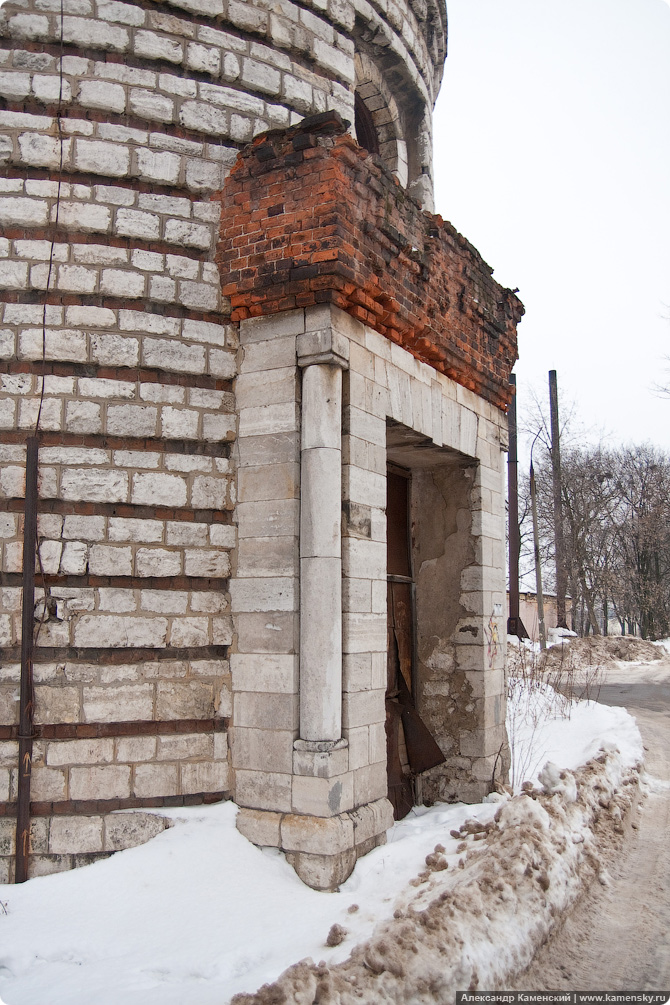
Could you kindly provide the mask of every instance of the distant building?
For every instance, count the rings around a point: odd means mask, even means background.
[[[520,592],[519,603],[520,617],[531,641],[540,641],[537,596],[536,592]],[[543,601],[545,626],[547,630],[558,627],[557,622],[557,603],[556,594],[543,594]],[[570,597],[566,597],[566,618],[569,628],[571,625],[572,601]],[[509,611],[509,590],[507,596],[507,608]]]

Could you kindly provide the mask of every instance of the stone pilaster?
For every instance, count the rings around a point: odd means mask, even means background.
[[[392,816],[384,792],[361,791],[347,736],[343,735],[342,456],[343,371],[347,370],[351,340],[335,326],[347,318],[329,306],[245,321],[240,328],[244,355],[237,387],[241,431],[238,442],[239,540],[236,573],[231,585],[238,652],[232,655],[234,709],[232,743],[236,801],[241,805],[237,828],[256,844],[281,847],[304,881],[317,888],[332,889],[347,878],[358,856],[383,841]],[[300,517],[293,506],[300,498]],[[259,466],[257,486],[253,470]]]
[[[347,340],[328,330],[303,334],[297,341],[298,366],[302,368],[301,450],[300,585],[300,737],[302,741],[337,743],[341,739],[342,719],[342,601],[341,504],[342,470],[341,455],[342,371],[348,364],[349,347]]]

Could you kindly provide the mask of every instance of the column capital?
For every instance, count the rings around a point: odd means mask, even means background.
[[[349,363],[349,342],[347,338],[331,328],[326,328],[318,331],[303,333],[297,337],[297,365],[303,368],[311,365],[322,364],[336,366],[342,369],[348,369]]]
[[[308,741],[300,739],[294,741],[293,760],[293,773],[297,775],[324,778],[329,778],[341,776],[349,770],[349,746],[347,738],[332,741]]]

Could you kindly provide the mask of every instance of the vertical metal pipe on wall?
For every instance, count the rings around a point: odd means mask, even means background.
[[[23,555],[21,663],[20,693],[18,787],[15,862],[15,883],[23,883],[28,877],[28,867],[30,847],[30,799],[33,741],[33,723],[34,701],[33,675],[35,563],[35,550],[37,538],[37,498],[38,442],[37,437],[33,436],[27,439]]]
[[[518,458],[517,435],[516,377],[513,373],[510,377],[510,386],[513,392],[508,409],[508,430],[509,438],[508,461],[508,532],[509,554],[509,613],[507,625],[507,633],[522,638],[529,637],[520,618],[519,567],[520,537],[518,506]]]

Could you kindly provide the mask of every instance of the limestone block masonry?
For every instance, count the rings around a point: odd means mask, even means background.
[[[448,759],[416,783],[424,798],[478,798],[504,766],[502,476],[507,380],[516,355],[515,328],[523,309],[458,233],[428,212],[432,207],[432,112],[447,50],[443,1],[255,0],[7,0],[0,8],[0,608],[0,882],[11,881],[22,848],[31,877],[81,865],[153,837],[167,821],[149,810],[234,797],[240,805],[239,828],[258,844],[282,847],[307,883],[329,889],[346,877],[358,856],[383,840],[391,818],[387,795],[385,715],[387,656],[386,463],[410,470],[415,590],[417,707]],[[34,435],[39,447],[33,655],[22,652],[23,564],[27,440]],[[19,692],[33,666],[29,828],[17,843]]]
[[[394,176],[351,140],[335,113],[304,120],[299,128],[263,135],[241,154],[221,195],[223,207],[218,259],[233,318],[240,321],[240,374],[236,383],[239,429],[233,456],[238,470],[238,552],[230,587],[235,638],[232,660],[232,756],[240,830],[256,842],[284,848],[300,875],[312,885],[331,889],[349,874],[356,856],[383,840],[389,821],[385,700],[387,696],[387,464],[393,462],[411,475],[410,516],[414,574],[416,656],[412,673],[415,705],[441,746],[446,762],[420,777],[423,799],[478,799],[505,774],[508,755],[504,724],[504,495],[502,452],[505,448],[509,372],[516,357],[515,326],[523,311],[515,295],[498,287],[478,254],[444,222],[421,212],[416,202],[398,197]],[[340,525],[330,507],[337,492],[341,502]]]
[[[239,379],[240,431],[236,446],[239,477],[239,550],[231,590],[237,652],[231,656],[233,699],[233,752],[240,830],[257,843],[283,847],[308,883],[329,887],[345,879],[356,857],[381,840],[391,818],[387,800],[385,706],[387,645],[386,526],[385,520],[387,455],[416,471],[415,522],[421,565],[416,589],[428,613],[420,637],[421,707],[448,757],[444,767],[432,770],[423,781],[426,798],[478,800],[504,763],[504,507],[502,451],[507,423],[502,412],[339,309],[326,304],[241,322],[243,360]],[[305,603],[327,620],[324,608],[333,597],[316,586],[305,601],[301,588],[298,486],[285,473],[300,470],[299,360],[302,347],[318,341],[336,346],[339,359],[345,360],[342,429],[342,648],[341,741],[336,743],[323,722],[320,744],[302,721],[304,674],[314,669],[298,663],[298,631]],[[341,685],[323,665],[322,695]],[[437,529],[431,526],[444,495],[452,496]],[[309,716],[310,725],[319,724],[321,708]]]

